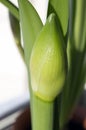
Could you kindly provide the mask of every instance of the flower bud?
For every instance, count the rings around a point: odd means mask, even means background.
[[[55,14],[51,14],[48,19],[45,25],[37,38],[33,48],[30,60],[30,71],[31,81],[32,89],[35,95],[45,101],[53,101],[58,94],[59,94],[62,89],[62,88],[64,85],[65,80],[66,76],[66,65],[65,54],[63,38],[62,37],[57,26],[56,20],[55,18]]]

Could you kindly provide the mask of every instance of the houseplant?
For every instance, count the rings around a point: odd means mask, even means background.
[[[26,0],[18,0],[19,8],[15,7],[9,0],[1,0],[2,3],[9,8],[9,10],[17,19],[21,25],[20,30],[22,31],[22,35],[24,44],[24,48],[22,48],[20,41],[18,45],[21,54],[22,53],[26,65],[29,77],[30,89],[29,87],[30,93],[31,112],[32,122],[32,129],[35,130],[43,129],[44,130],[62,130],[67,122],[72,111],[80,95],[83,90],[84,82],[85,84],[86,66],[85,68],[86,62],[86,23],[86,7],[85,9],[86,1],[84,0],[69,0],[71,1],[65,0],[66,1],[60,0],[50,0],[48,5],[47,18],[45,25],[44,26],[39,16],[33,6]],[[77,65],[78,62],[78,67]]]

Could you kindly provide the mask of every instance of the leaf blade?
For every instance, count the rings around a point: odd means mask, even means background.
[[[58,15],[59,19],[60,20],[63,31],[64,36],[67,32],[68,24],[68,15],[69,15],[68,11],[68,7],[69,1],[67,0],[50,0],[50,4],[54,9],[55,10],[57,15]],[[52,10],[52,9],[51,8],[51,10]]]
[[[29,62],[29,60],[32,48],[36,38],[41,29],[43,25],[36,11],[30,3],[31,2],[29,2],[26,0],[22,1],[24,0],[20,1],[22,0],[18,0],[19,4],[19,8],[20,18],[22,31],[24,46],[24,50],[25,54],[26,64],[30,63]]]

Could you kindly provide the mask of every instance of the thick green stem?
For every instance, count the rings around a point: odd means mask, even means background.
[[[33,105],[32,110],[32,126],[33,130],[53,130],[53,111],[54,103],[52,102],[45,102],[41,100],[38,98],[33,94],[33,99],[31,104]]]
[[[8,0],[0,0],[1,3],[5,5],[14,16],[19,20],[19,14],[18,9],[13,3]]]
[[[54,102],[46,102],[42,100],[35,96],[32,90],[30,76],[29,72],[28,70],[29,80],[29,84],[30,88],[29,86],[30,94],[30,100],[31,114],[32,129],[33,130],[53,130],[53,122],[54,116],[53,118],[54,114]]]

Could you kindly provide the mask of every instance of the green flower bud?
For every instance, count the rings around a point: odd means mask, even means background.
[[[48,19],[45,25],[37,38],[37,39],[32,50],[32,52],[30,60],[30,71],[31,81],[32,89],[35,95],[45,101],[53,101],[55,98],[60,92],[64,84],[66,75],[66,68],[65,63],[66,65],[65,58],[65,54],[62,36],[60,36],[61,34],[59,33],[56,21],[55,16],[54,14],[51,14]]]

